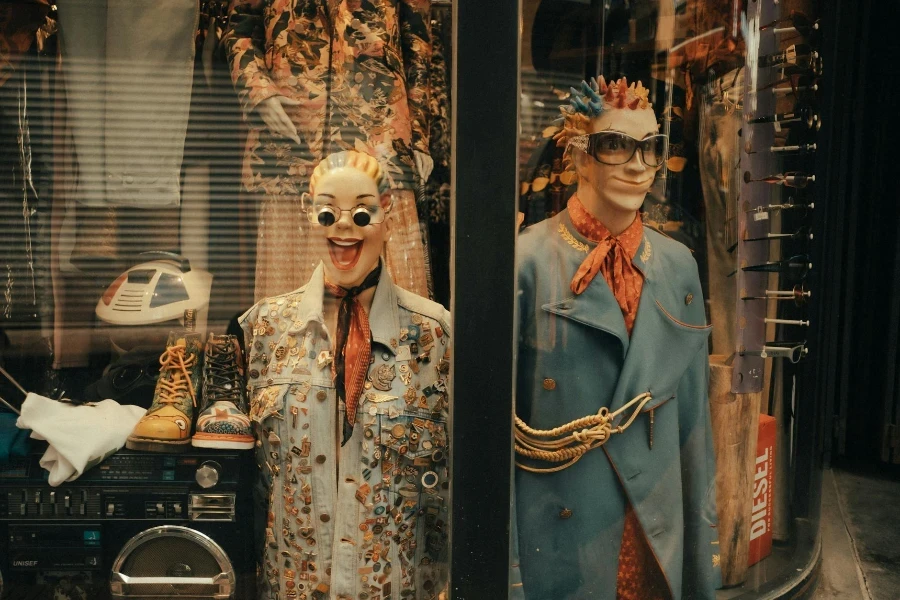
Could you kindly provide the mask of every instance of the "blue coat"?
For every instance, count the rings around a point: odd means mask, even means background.
[[[675,598],[712,599],[719,583],[715,472],[708,404],[707,324],[696,263],[687,247],[648,228],[633,263],[645,277],[634,329],[629,339],[621,310],[601,274],[577,297],[569,289],[570,280],[594,244],[576,232],[567,211],[530,227],[520,235],[518,264],[519,336],[516,414],[532,427],[547,430],[607,407],[612,412],[640,393],[650,391],[653,398],[629,429],[588,453],[570,468],[551,474],[536,474],[516,468],[511,597],[531,600],[614,599],[626,501],[631,503]],[[650,448],[650,410],[655,415]]]

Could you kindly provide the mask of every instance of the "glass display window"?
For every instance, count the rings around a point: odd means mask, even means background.
[[[898,425],[895,193],[882,181],[890,136],[873,111],[892,96],[896,79],[879,75],[895,21],[889,7],[828,6],[815,0],[113,0],[18,0],[0,5],[0,563],[0,599],[229,598],[235,600],[762,599],[811,597],[816,587],[832,590],[833,562],[869,555],[830,544],[835,509],[863,505],[861,520],[890,522],[858,498],[828,499],[829,466],[851,455],[896,464]]]
[[[798,429],[816,423],[813,375],[815,256],[816,159],[822,122],[818,99],[822,77],[821,31],[817,4],[757,2],[523,2],[520,66],[519,175],[517,257],[514,504],[510,598],[756,598],[810,576],[818,549],[818,508],[807,500],[809,480],[795,471],[815,438],[798,438]]]
[[[447,598],[449,586],[452,322],[450,317],[451,15],[449,3],[405,0],[369,2],[185,1],[36,0],[2,5],[0,123],[3,144],[2,219],[3,308],[0,312],[3,418],[0,459],[0,592],[3,598],[359,598]]]

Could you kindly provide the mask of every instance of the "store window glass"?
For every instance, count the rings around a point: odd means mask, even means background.
[[[814,434],[800,434],[795,416],[811,402],[809,336],[817,132],[823,124],[815,107],[821,63],[816,2],[646,1],[623,2],[526,0],[522,5],[519,208],[521,229],[517,242],[517,338],[514,499],[510,598],[758,598],[807,575],[814,564],[818,530],[817,489],[797,467],[813,449]]]
[[[450,279],[450,2],[419,0],[279,0],[24,0],[0,5],[0,136],[2,140],[0,357],[0,598],[155,598],[326,599],[446,598],[449,585],[451,357]]]

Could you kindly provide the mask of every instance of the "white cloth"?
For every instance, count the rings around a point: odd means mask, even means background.
[[[49,472],[49,485],[56,487],[64,482],[77,479],[80,475],[123,447],[127,438],[146,411],[141,407],[130,405],[121,405],[110,399],[87,405],[75,405],[50,399],[30,392],[21,407],[21,414],[16,424],[19,429],[32,429],[31,438],[47,441],[50,445],[40,461],[40,465]]]

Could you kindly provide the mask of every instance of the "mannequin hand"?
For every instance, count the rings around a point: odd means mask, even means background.
[[[208,21],[207,32],[203,44],[201,58],[202,70],[208,89],[214,89],[214,54],[218,45],[218,37],[217,26],[215,17],[210,17]]]
[[[284,110],[284,106],[298,106],[300,102],[283,96],[273,96],[263,101],[257,106],[257,110],[263,121],[271,132],[275,134],[279,134],[292,140],[299,144],[300,140],[295,126]]]
[[[433,159],[429,155],[419,151],[414,151],[416,165],[418,173],[423,181],[427,181],[433,169],[434,164]]]

